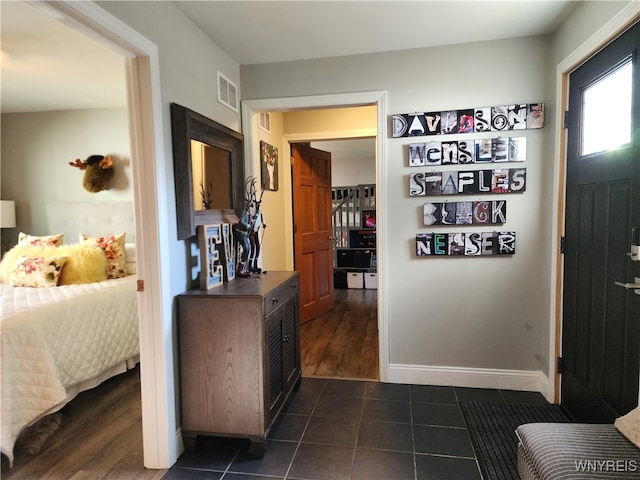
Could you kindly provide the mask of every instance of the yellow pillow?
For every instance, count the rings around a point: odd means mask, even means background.
[[[30,257],[51,258],[63,256],[67,258],[58,281],[58,285],[96,282],[106,280],[106,272],[107,260],[104,251],[99,247],[93,245],[75,244],[56,247],[33,245],[17,245],[7,252],[0,263],[0,279],[4,284],[9,284],[14,269],[21,257]]]
[[[107,258],[107,278],[111,279],[127,277],[125,246],[126,234],[124,233],[117,235],[110,235],[102,237],[91,237],[81,233],[78,240],[83,244],[97,245],[103,249]]]
[[[62,270],[58,285],[62,285],[90,283],[103,281],[107,279],[107,258],[104,251],[98,246],[83,244],[73,244],[71,245],[63,245],[56,248],[57,252],[61,255],[66,255],[68,259]]]
[[[10,286],[23,287],[55,287],[58,283],[61,271],[67,259],[65,256],[37,257],[20,256],[17,261],[11,274],[9,282]]]

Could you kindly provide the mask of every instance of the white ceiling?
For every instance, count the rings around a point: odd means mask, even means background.
[[[44,12],[22,1],[0,1],[1,82],[0,101],[2,113],[101,108],[122,108],[126,106],[125,60],[102,45],[56,20]]]
[[[416,48],[542,34],[552,32],[566,16],[576,2],[560,0],[441,1],[252,1],[175,1],[176,6],[238,63],[243,65]],[[2,80],[0,94],[2,113],[69,109],[122,107],[126,105],[126,90],[123,59],[103,46],[66,26],[30,5],[20,1],[0,1],[2,62]]]
[[[398,50],[544,34],[552,32],[565,17],[572,2],[556,0],[504,0],[500,1],[416,0],[408,1],[176,1],[175,5],[218,45],[241,65],[277,62]]]

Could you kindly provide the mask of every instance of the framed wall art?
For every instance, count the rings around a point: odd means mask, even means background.
[[[262,190],[274,191],[278,191],[278,152],[277,148],[263,141],[260,141],[261,179],[262,177]]]

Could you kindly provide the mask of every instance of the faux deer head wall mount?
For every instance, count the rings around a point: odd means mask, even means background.
[[[75,162],[69,162],[69,165],[85,171],[83,179],[83,186],[88,192],[96,193],[107,189],[114,175],[114,165],[111,156],[92,155],[85,160],[76,159]]]

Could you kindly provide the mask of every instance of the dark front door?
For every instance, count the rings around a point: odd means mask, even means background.
[[[640,227],[640,66],[638,62],[640,27],[636,24],[570,75],[567,158],[567,168],[562,347],[563,351],[562,403],[579,422],[607,423],[637,406],[640,359],[640,295],[615,283],[632,283],[635,277],[640,277],[640,262],[632,260],[629,254],[633,227]]]

